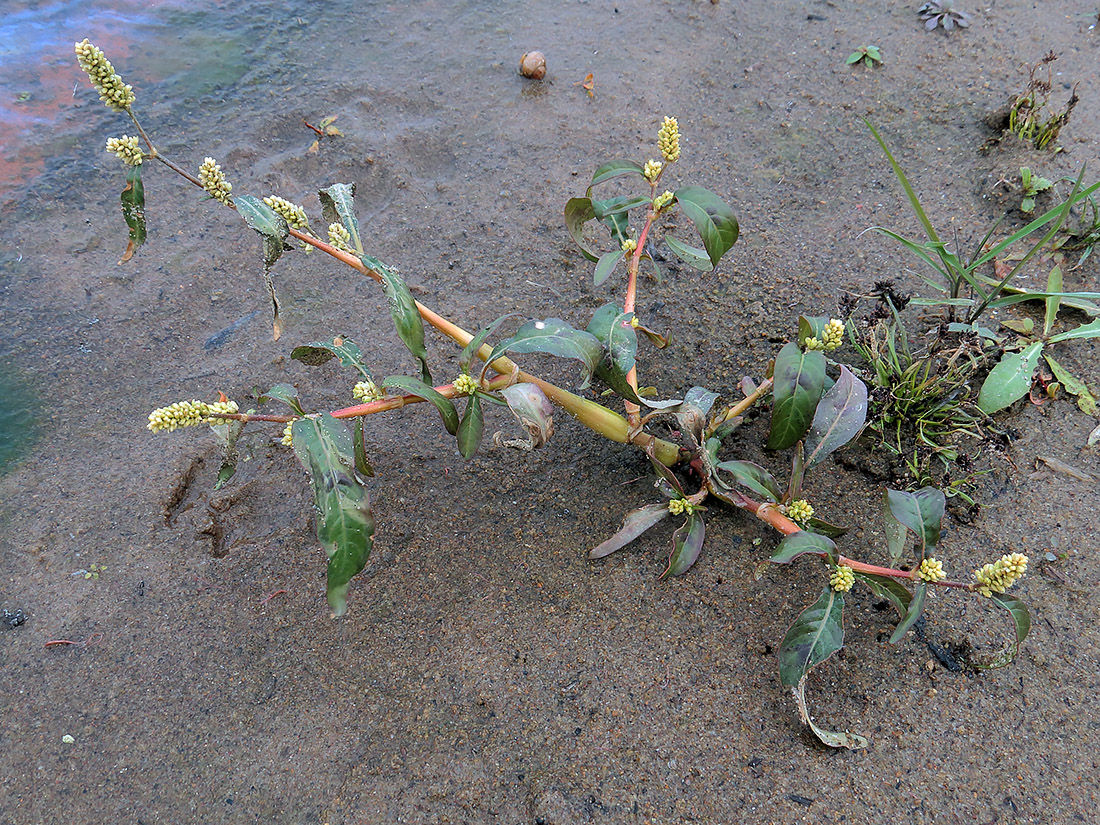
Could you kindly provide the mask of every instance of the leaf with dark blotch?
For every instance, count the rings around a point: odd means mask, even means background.
[[[854,750],[867,748],[870,742],[866,737],[846,731],[840,732],[824,729],[815,724],[809,712],[805,696],[805,686],[806,676],[799,680],[799,684],[792,689],[802,722],[810,727],[815,736],[825,745],[835,748],[845,748]]]
[[[395,272],[384,265],[379,271],[393,321],[399,337],[411,354],[419,361],[421,368],[421,378],[425,384],[432,384],[432,379],[427,363],[427,356],[423,323],[412,294],[406,282]]]
[[[736,482],[768,501],[778,503],[782,495],[781,489],[777,480],[764,468],[752,462],[735,460],[718,463],[717,468],[732,474]]]
[[[845,366],[840,366],[840,376],[833,385],[822,397],[816,408],[813,421],[805,440],[805,449],[808,454],[806,461],[807,468],[811,468],[829,455],[855,438],[864,426],[868,407],[866,385],[852,374]]]
[[[375,473],[367,457],[366,451],[364,427],[364,418],[361,416],[356,418],[355,422],[354,441],[354,458],[356,471],[365,477],[374,477]]]
[[[241,196],[233,199],[237,210],[248,226],[261,235],[264,245],[264,272],[268,272],[284,251],[291,248],[286,244],[289,237],[289,227],[285,219],[260,199],[254,196]]]
[[[541,448],[554,433],[553,417],[553,405],[537,385],[529,383],[518,383],[501,390],[510,410],[516,417],[529,437],[532,448]]]
[[[848,528],[833,524],[816,517],[811,517],[806,522],[806,528],[810,531],[833,539],[838,538],[844,535],[848,532]]]
[[[1008,611],[1014,620],[1015,640],[998,653],[979,662],[972,662],[973,666],[979,669],[994,669],[1005,666],[1014,661],[1024,640],[1029,632],[1031,624],[1030,616],[1025,604],[1017,597],[1007,594],[1001,594],[993,593],[989,599],[993,604]]]
[[[597,254],[591,249],[584,237],[584,225],[589,221],[595,218],[595,212],[593,208],[591,198],[572,198],[567,201],[564,212],[564,216],[567,230],[573,240],[587,259],[593,262],[598,260]]]
[[[739,229],[737,220],[729,206],[713,192],[698,186],[686,186],[674,191],[675,198],[684,213],[694,223],[700,235],[712,266],[716,266],[722,257],[737,241]]]
[[[811,668],[829,657],[843,646],[843,628],[842,613],[844,601],[843,595],[826,585],[817,601],[803,611],[790,627],[780,645],[778,653],[781,681],[784,686],[795,687]]]
[[[896,580],[888,577],[858,572],[854,572],[855,579],[863,583],[877,596],[889,602],[898,612],[900,617],[904,618],[907,613],[912,597],[908,589]]]
[[[701,514],[696,512],[689,515],[685,523],[673,533],[673,549],[670,555],[668,566],[659,578],[663,579],[671,575],[683,575],[693,566],[701,552],[705,538],[705,524]]]
[[[355,183],[347,184],[337,183],[319,191],[318,195],[322,208],[323,219],[326,226],[335,223],[341,225],[348,231],[354,248],[358,253],[362,253],[363,249],[359,231],[359,226],[354,207]]]
[[[146,238],[145,199],[140,164],[129,169],[126,185],[121,194],[121,205],[123,216],[129,230],[129,238],[127,248],[118,263],[122,264],[130,260],[138,247],[144,243]]]
[[[374,528],[368,492],[356,477],[353,467],[353,448],[351,435],[343,424],[327,413],[314,418],[300,418],[292,424],[293,449],[303,466],[310,472],[317,515],[317,535],[328,556],[327,598],[335,617],[342,615],[347,610],[347,593],[351,579],[363,569],[370,553]]]
[[[587,330],[604,346],[605,354],[596,369],[596,375],[622,397],[635,403],[644,403],[629,382],[628,374],[634,368],[637,349],[637,334],[630,322],[634,313],[624,313],[614,304],[607,304],[597,310],[588,326]]]
[[[766,446],[770,449],[784,449],[797,443],[807,433],[823,390],[826,363],[823,354],[818,351],[803,352],[796,343],[790,342],[782,348],[776,358],[773,373],[773,404],[770,433]]]
[[[713,271],[714,267],[707,252],[687,244],[670,235],[665,235],[664,240],[674,254],[684,262],[693,268],[703,272]]]
[[[211,428],[222,446],[223,450],[222,460],[214,487],[215,492],[220,490],[235,474],[239,457],[236,443],[247,422],[232,419],[228,419],[219,424],[212,424]]]
[[[515,317],[518,313],[509,313],[500,316],[474,336],[463,349],[459,358],[459,364],[462,372],[469,373],[471,363],[489,335],[506,319]]]
[[[928,586],[928,582],[920,581],[916,585],[906,612],[903,618],[894,631],[889,641],[890,644],[896,644],[902,640],[908,631],[920,618],[923,613]]]
[[[342,366],[352,368],[358,371],[365,380],[372,380],[372,375],[364,363],[361,350],[352,339],[337,335],[332,341],[314,342],[296,347],[291,351],[291,358],[309,366],[318,366],[328,361],[333,357],[337,357]]]
[[[300,402],[297,389],[291,385],[287,384],[279,384],[274,386],[269,390],[258,398],[258,402],[262,404],[268,400],[275,400],[287,405],[293,411],[300,416],[304,416],[305,414]]]
[[[439,412],[449,434],[456,435],[459,427],[459,420],[457,411],[452,401],[441,394],[433,388],[415,378],[407,376],[389,376],[383,380],[382,386],[395,388],[420,398],[433,404]]]
[[[666,503],[646,505],[631,511],[625,516],[623,527],[608,539],[590,551],[589,558],[594,559],[605,557],[627,545],[668,516],[669,511]]]
[[[838,558],[838,553],[835,543],[827,537],[805,531],[800,531],[783,537],[769,561],[778,564],[789,564],[798,557],[809,554],[820,556],[824,555],[835,563]]]
[[[484,429],[484,419],[479,394],[469,396],[467,406],[458,428],[457,437],[458,448],[463,458],[468,459],[475,455],[480,445]]]
[[[1032,384],[1032,379],[1044,342],[1038,341],[1031,344],[1019,353],[1007,354],[993,367],[979,391],[977,405],[983,413],[991,414],[1007,407],[1027,394]]]
[[[513,336],[497,344],[487,361],[491,363],[506,352],[523,353],[542,353],[579,360],[584,364],[585,370],[581,388],[587,387],[594,372],[604,357],[604,348],[598,339],[589,332],[576,330],[563,320],[555,318],[543,320],[533,320],[522,325]]]
[[[601,255],[599,259],[593,275],[594,286],[599,286],[606,281],[613,271],[618,261],[624,257],[625,253],[621,250],[617,250]]]
[[[626,160],[615,160],[601,165],[594,173],[586,194],[590,195],[593,187],[608,180],[624,175],[643,175],[643,167],[634,161]]]
[[[935,487],[925,487],[911,493],[905,491],[887,490],[887,503],[890,511],[897,520],[916,535],[921,543],[920,549],[922,557],[935,548],[939,541],[942,521],[945,509],[945,494]]]

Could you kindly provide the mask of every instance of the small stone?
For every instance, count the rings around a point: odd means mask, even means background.
[[[62,742],[66,744],[74,744],[76,739],[72,736],[67,734],[62,737]]]
[[[546,74],[547,69],[545,56],[540,51],[531,51],[522,56],[519,66],[519,72],[523,77],[537,80],[541,80]]]

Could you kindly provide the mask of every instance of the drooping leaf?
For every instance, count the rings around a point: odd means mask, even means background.
[[[788,630],[780,645],[778,653],[781,681],[784,686],[793,687],[799,684],[809,670],[829,657],[843,646],[843,626],[842,613],[844,601],[843,595],[826,585],[817,601],[802,612]]]
[[[900,582],[888,577],[858,572],[854,572],[855,579],[863,583],[877,596],[889,602],[898,611],[899,617],[904,618],[908,611],[912,596],[908,590]]]
[[[567,201],[564,212],[564,216],[567,229],[571,237],[586,258],[593,262],[598,262],[597,253],[591,249],[584,237],[584,225],[589,221],[595,218],[595,212],[590,198],[572,198]]]
[[[291,358],[309,366],[316,366],[324,363],[334,357],[338,358],[341,366],[348,367],[356,370],[366,380],[372,380],[371,373],[363,361],[363,356],[359,347],[352,339],[341,336],[336,336],[330,341],[314,342],[296,347],[291,351]]]
[[[406,282],[394,271],[383,265],[378,271],[381,276],[383,288],[388,301],[390,312],[399,337],[409,351],[420,363],[422,381],[426,384],[432,384],[432,378],[427,363],[427,356],[423,323],[414,298]]]
[[[459,358],[460,370],[465,373],[469,373],[472,361],[488,337],[503,321],[516,315],[516,313],[509,313],[499,317],[476,334],[463,349]]]
[[[796,687],[792,688],[802,722],[810,727],[815,736],[824,744],[832,748],[863,749],[869,747],[870,742],[866,737],[846,731],[840,732],[825,729],[815,724],[809,712],[805,697],[805,688],[806,676],[803,676]]]
[[[811,517],[806,522],[806,529],[811,532],[834,539],[843,536],[848,532],[848,528],[831,523],[816,517]]]
[[[790,342],[782,348],[776,358],[773,373],[773,404],[770,434],[766,446],[770,449],[784,449],[797,443],[808,432],[823,391],[826,365],[824,355],[819,351],[803,351],[796,343]]]
[[[458,429],[457,436],[458,448],[463,458],[468,459],[475,455],[480,445],[484,429],[484,417],[479,394],[469,396],[467,405]]]
[[[351,579],[363,569],[370,553],[374,528],[368,491],[356,477],[354,469],[353,447],[351,435],[341,422],[326,413],[314,418],[299,418],[292,425],[293,448],[302,465],[310,472],[317,515],[317,536],[328,556],[327,598],[335,617],[343,615],[347,608],[347,593]]]
[[[833,385],[822,397],[816,408],[812,424],[805,440],[805,448],[808,453],[806,461],[807,468],[811,468],[833,452],[851,441],[862,429],[866,419],[868,405],[866,385],[852,374],[845,366],[840,366],[840,376]]]
[[[620,159],[611,161],[600,166],[594,173],[586,194],[591,195],[592,188],[601,183],[619,176],[636,174],[641,177],[643,173],[643,166],[633,161]]]
[[[370,463],[366,453],[365,435],[364,428],[364,418],[362,416],[355,418],[354,443],[354,464],[356,471],[365,477],[374,477],[375,473]]]
[[[279,401],[285,404],[289,407],[299,416],[304,416],[305,414],[300,402],[297,389],[291,385],[287,384],[279,384],[274,386],[269,390],[258,398],[259,403],[263,403],[269,399]]]
[[[128,245],[118,264],[125,263],[131,259],[137,248],[143,244],[146,238],[145,201],[143,184],[141,174],[141,164],[130,168],[127,174],[127,182],[121,194],[121,206],[124,219],[128,227]]]
[[[699,249],[685,243],[670,235],[665,235],[664,240],[672,252],[684,262],[693,268],[703,272],[713,271],[714,267],[706,250]]]
[[[895,568],[903,553],[907,535],[906,527],[892,514],[890,500],[890,489],[883,492],[883,505],[884,525],[887,541],[887,551],[891,566]]]
[[[522,325],[513,336],[497,344],[489,358],[488,364],[507,352],[522,353],[542,353],[579,360],[584,364],[585,369],[581,388],[588,386],[592,375],[603,359],[604,349],[599,340],[589,332],[576,330],[563,320],[555,318],[543,320],[532,320]]]
[[[1017,597],[1007,594],[1001,594],[993,593],[989,599],[993,604],[1008,611],[1014,620],[1015,640],[998,653],[979,662],[972,662],[973,666],[979,669],[994,669],[1005,666],[1014,661],[1024,640],[1029,632],[1031,624],[1030,616],[1025,604]]]
[[[809,554],[827,557],[835,563],[838,558],[838,553],[835,543],[827,537],[806,531],[801,531],[785,536],[780,542],[769,561],[776,564],[789,564],[798,557]]]
[[[939,542],[942,521],[945,510],[945,495],[940,489],[932,487],[924,487],[914,492],[887,490],[888,508],[893,517],[917,536],[920,543],[921,556],[931,553]]]
[[[620,196],[602,200],[592,200],[592,207],[595,218],[608,229],[615,244],[620,245],[628,238],[629,220],[628,209],[647,203],[648,199],[626,196]]]
[[[1033,374],[1043,347],[1043,342],[1038,341],[1031,344],[1021,352],[1005,355],[998,364],[994,366],[980,389],[977,404],[981,411],[990,414],[1005,408],[1026,395],[1031,386]]]
[[[335,223],[341,225],[349,232],[353,247],[357,253],[362,254],[363,250],[354,204],[355,184],[349,184],[337,183],[319,191],[318,195],[322,208],[323,219],[326,226]]]
[[[1096,399],[1092,394],[1085,382],[1079,379],[1067,370],[1049,354],[1044,353],[1044,358],[1050,367],[1055,377],[1062,385],[1067,392],[1077,397],[1077,403],[1079,407],[1086,415],[1096,416],[1100,410]]]
[[[212,424],[211,429],[220,443],[223,451],[222,460],[214,487],[215,491],[219,490],[232,478],[236,471],[239,455],[236,444],[246,422],[238,420],[229,419],[220,424]]]
[[[599,286],[606,281],[613,271],[618,261],[624,257],[625,254],[621,249],[601,255],[598,262],[593,275],[594,286]]]
[[[636,403],[644,403],[630,384],[627,376],[634,368],[637,349],[637,334],[631,323],[634,313],[624,313],[614,304],[609,303],[599,308],[594,315],[587,329],[603,346],[606,353],[597,366],[596,375],[605,382],[621,396]]]
[[[537,385],[529,383],[518,383],[500,390],[509,408],[529,436],[531,448],[535,449],[543,447],[554,433],[553,414],[553,405]]]
[[[782,490],[777,480],[764,468],[752,462],[735,460],[718,463],[717,468],[732,474],[736,482],[768,501],[777,504],[782,496]]]
[[[656,456],[651,451],[648,456],[655,471],[660,478],[675,491],[678,497],[686,497],[682,486],[679,480],[669,467],[656,458]]]
[[[437,409],[449,434],[456,435],[459,427],[459,419],[457,411],[452,401],[441,394],[433,388],[415,378],[407,376],[389,376],[383,380],[382,386],[394,388],[432,403]]]
[[[594,559],[605,557],[625,546],[667,517],[670,513],[667,504],[650,504],[631,511],[625,516],[623,527],[608,539],[590,551],[589,558]]]
[[[673,547],[669,560],[668,566],[659,578],[663,579],[671,575],[684,575],[694,564],[701,552],[705,538],[705,525],[702,515],[698,512],[694,512],[689,515],[685,523],[673,533]]]
[[[674,195],[684,213],[695,225],[701,237],[712,266],[716,266],[724,254],[729,251],[737,240],[739,232],[738,222],[729,206],[713,192],[698,186],[686,186],[675,191]]]
[[[890,644],[896,644],[902,640],[908,631],[920,618],[923,613],[928,586],[928,582],[920,581],[915,586],[910,603],[904,616],[895,629],[889,641]]]
[[[286,243],[289,236],[289,227],[285,219],[260,199],[254,196],[241,196],[233,199],[235,206],[247,225],[262,236],[264,251],[264,264],[263,275],[272,305],[273,340],[278,340],[282,331],[280,316],[280,306],[271,273],[271,269],[284,250],[292,248]]]

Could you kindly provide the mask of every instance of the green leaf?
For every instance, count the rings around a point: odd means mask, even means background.
[[[586,330],[601,343],[606,352],[596,368],[596,375],[622,397],[635,403],[644,403],[630,384],[627,376],[634,367],[637,348],[637,334],[631,323],[634,313],[623,313],[617,305],[609,303],[599,308],[594,314]]]
[[[812,517],[806,521],[806,529],[811,532],[831,538],[838,538],[844,535],[848,532],[848,528],[836,525],[815,517]]]
[[[888,577],[858,572],[854,572],[855,579],[863,583],[877,596],[889,602],[898,612],[900,617],[904,618],[908,611],[912,596],[904,586],[894,579]]]
[[[663,240],[677,256],[688,265],[700,271],[707,272],[713,271],[714,267],[707,252],[684,243],[672,236],[666,235]]]
[[[1018,353],[1005,355],[991,371],[980,389],[977,404],[980,410],[988,415],[1005,408],[1026,395],[1032,385],[1032,377],[1043,347],[1043,342],[1036,341]]]
[[[792,690],[795,697],[801,721],[810,727],[815,736],[825,745],[835,748],[845,748],[855,750],[869,747],[870,742],[866,737],[846,731],[838,732],[824,729],[815,724],[809,712],[805,697],[805,675]]]
[[[735,481],[766,500],[777,504],[782,496],[782,492],[778,481],[764,468],[752,462],[735,460],[718,463],[717,469],[731,473]]]
[[[121,194],[121,205],[123,216],[129,230],[129,238],[127,248],[119,262],[124,263],[130,260],[137,248],[145,242],[146,236],[145,203],[144,191],[141,173],[141,165],[131,167],[127,174],[127,182]]]
[[[800,531],[783,537],[769,561],[776,564],[789,564],[800,556],[810,554],[827,557],[835,563],[838,558],[838,553],[835,543],[827,537],[805,531]]]
[[[432,403],[438,410],[449,434],[456,435],[459,427],[459,420],[457,411],[452,401],[441,394],[433,388],[415,378],[407,376],[389,376],[383,380],[382,386],[394,388]]]
[[[468,374],[470,370],[470,366],[474,358],[488,337],[504,320],[516,316],[516,313],[509,313],[499,317],[473,337],[463,349],[460,355],[459,362],[461,371]]]
[[[235,474],[239,457],[239,453],[236,447],[236,443],[247,422],[229,419],[220,424],[211,424],[211,428],[223,449],[222,461],[214,487],[215,491],[220,490]]]
[[[592,201],[597,219],[606,223],[607,218],[625,213],[640,206],[648,206],[652,204],[652,199],[646,196],[622,196],[606,200]]]
[[[460,453],[466,460],[476,454],[482,439],[484,428],[484,418],[479,395],[475,394],[470,396],[463,416],[457,431],[457,440]]]
[[[371,373],[364,363],[362,353],[357,344],[349,338],[341,336],[336,336],[330,341],[314,342],[296,347],[291,351],[291,358],[309,366],[317,366],[329,361],[332,357],[337,357],[341,366],[355,369],[366,380],[372,380]]]
[[[317,535],[328,556],[327,598],[335,617],[343,615],[347,608],[347,593],[351,579],[363,569],[370,553],[374,528],[368,492],[356,477],[353,468],[353,448],[351,436],[342,423],[326,413],[314,418],[300,418],[292,424],[293,449],[303,466],[310,472],[317,515]]]
[[[912,493],[905,491],[887,490],[888,508],[893,517],[917,536],[921,544],[921,557],[930,552],[937,546],[940,537],[941,525],[945,510],[945,494],[935,487],[924,487]]]
[[[803,352],[797,344],[792,342],[784,346],[777,356],[773,373],[773,404],[770,434],[766,446],[770,449],[784,449],[797,443],[808,431],[821,395],[824,383],[826,362],[823,354],[819,351]]]
[[[388,301],[390,310],[398,335],[408,350],[420,363],[422,380],[426,384],[432,384],[432,378],[427,363],[427,356],[423,323],[412,294],[406,282],[394,271],[383,265],[378,270],[382,278],[382,285]]]
[[[592,200],[592,206],[595,218],[608,229],[614,242],[619,245],[628,238],[629,217],[622,207],[628,203],[638,201],[637,197],[620,196],[604,200]],[[648,203],[647,198],[642,201]]]
[[[887,541],[887,550],[891,566],[896,566],[904,550],[907,534],[905,526],[891,513],[890,495],[892,491],[886,490],[883,495],[883,504],[884,524]]]
[[[737,220],[729,206],[713,192],[698,186],[687,186],[676,190],[674,194],[682,210],[694,223],[710,259],[712,266],[716,266],[724,254],[729,251],[738,239],[739,229]]]
[[[689,515],[685,523],[673,533],[673,549],[670,555],[668,566],[659,578],[664,579],[671,575],[684,575],[694,564],[702,550],[705,537],[705,525],[702,515],[696,511]]]
[[[853,439],[862,429],[866,420],[867,408],[867,387],[842,364],[839,377],[834,384],[822,397],[816,408],[813,421],[805,441],[805,448],[808,452],[806,467],[810,468]]]
[[[789,480],[787,494],[787,500],[795,500],[801,497],[801,492],[806,470],[805,465],[804,444],[800,441],[796,443],[792,456],[792,468]]]
[[[365,435],[364,428],[364,418],[362,416],[355,418],[354,445],[354,465],[357,472],[366,477],[374,477],[375,473],[370,463],[366,453]]]
[[[780,645],[778,653],[781,681],[784,686],[793,687],[799,684],[809,670],[829,657],[843,646],[843,630],[842,613],[844,600],[842,595],[827,585],[816,602],[804,610],[790,627]]]
[[[583,227],[589,221],[595,218],[595,212],[591,199],[587,198],[572,198],[567,201],[564,212],[564,216],[567,229],[571,237],[586,258],[594,263],[598,260],[596,253],[590,248],[584,237]]]
[[[611,537],[590,551],[589,558],[594,559],[605,557],[627,545],[670,514],[666,503],[650,504],[631,511],[625,517],[623,526]]]
[[[581,387],[587,387],[594,372],[604,357],[604,348],[598,339],[589,332],[576,330],[563,320],[555,318],[543,320],[531,320],[522,325],[513,336],[497,344],[488,360],[490,364],[506,352],[523,353],[542,353],[579,360],[584,364],[585,370]]]
[[[360,254],[364,252],[360,236],[358,220],[355,214],[354,205],[355,184],[345,184],[339,183],[332,185],[325,189],[319,190],[318,194],[322,209],[323,219],[326,226],[335,223],[340,224],[349,232],[355,251]]]
[[[258,398],[258,402],[262,404],[268,400],[275,400],[285,404],[294,412],[300,416],[304,416],[305,413],[300,403],[297,389],[291,385],[285,383],[276,385]]]
[[[993,593],[989,600],[996,606],[1008,611],[1014,620],[1015,640],[997,654],[980,662],[972,662],[973,666],[979,669],[995,669],[1009,664],[1017,657],[1021,645],[1029,632],[1031,624],[1030,616],[1025,604],[1017,597],[1007,594],[1001,594]]]
[[[805,347],[807,339],[812,337],[821,340],[823,332],[830,320],[829,316],[803,316],[799,316],[798,327],[798,331],[796,340],[800,347]]]
[[[864,53],[858,51],[851,54],[846,60],[846,64],[851,65],[857,63],[863,59]]]
[[[600,286],[610,276],[619,260],[623,258],[625,254],[622,250],[617,250],[601,255],[595,269],[593,278],[594,282],[594,286]]]
[[[1056,343],[1061,341],[1079,339],[1087,339],[1100,337],[1100,319],[1081,325],[1072,330],[1051,336],[1048,340],[1049,343]]]
[[[643,177],[643,166],[631,160],[614,160],[600,166],[594,173],[586,194],[591,195],[592,187],[618,176],[636,174]]]
[[[252,196],[241,196],[234,199],[237,210],[248,226],[260,234],[263,240],[264,252],[264,266],[263,275],[272,305],[273,338],[277,341],[281,334],[280,306],[271,275],[271,268],[285,250],[290,248],[286,242],[289,235],[289,227],[285,219],[276,213],[259,198]]]
[[[907,610],[903,618],[894,631],[889,641],[890,644],[896,644],[902,640],[907,632],[919,619],[923,613],[928,586],[927,582],[921,581],[917,583]]]
[[[879,48],[875,46],[867,46],[865,49],[867,55],[873,60],[878,62],[882,62],[881,53]]]
[[[1044,353],[1044,357],[1051,369],[1056,379],[1060,382],[1067,392],[1077,397],[1077,403],[1080,409],[1087,415],[1095,416],[1100,411],[1096,399],[1089,390],[1085,382],[1077,378],[1067,370],[1049,354]]]
[[[1045,300],[1044,337],[1049,334],[1056,320],[1060,303],[1060,296],[1053,295]],[[1060,265],[1055,265],[1048,276],[1047,293],[1061,293],[1063,286],[1062,272]]]

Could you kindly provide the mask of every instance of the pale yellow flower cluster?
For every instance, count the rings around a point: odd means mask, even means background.
[[[338,249],[348,252],[351,252],[350,243],[351,237],[350,233],[343,224],[337,223],[333,223],[328,226],[327,232],[329,243]]]
[[[622,242],[621,247],[622,252],[627,255],[631,254],[636,250],[637,246],[636,240],[628,238]]]
[[[653,202],[654,211],[659,212],[666,208],[671,203],[674,198],[674,192],[667,190],[656,197]]]
[[[1003,594],[1011,586],[1024,576],[1027,570],[1028,560],[1026,555],[1020,553],[1004,554],[999,560],[974,571],[974,575],[978,585],[977,589],[983,596],[990,597],[994,593]]]
[[[933,583],[944,580],[946,576],[942,563],[931,557],[922,560],[921,564],[916,574],[920,580]]]
[[[297,229],[303,229],[308,228],[308,219],[303,207],[277,196],[269,196],[262,199],[272,210],[284,218],[290,227]]]
[[[648,160],[643,169],[643,175],[648,182],[653,183],[655,182],[663,169],[663,165],[661,161],[653,160]]]
[[[285,428],[284,428],[281,440],[281,444],[288,447],[292,447],[293,445],[292,428],[293,422],[288,422]]]
[[[806,351],[817,350],[828,352],[836,350],[841,346],[845,327],[844,323],[838,319],[831,319],[825,326],[821,334],[821,338],[810,337],[805,340],[805,347]]]
[[[680,154],[680,133],[677,120],[673,117],[665,117],[658,133],[658,146],[665,161],[670,163],[678,161]]]
[[[199,170],[199,180],[204,190],[214,198],[226,205],[233,206],[229,194],[232,189],[232,185],[227,179],[214,158],[206,157]]]
[[[143,152],[139,145],[139,138],[135,136],[128,136],[124,135],[120,138],[109,138],[106,142],[106,150],[112,153],[129,166],[140,166],[143,161]]]
[[[365,403],[377,400],[382,398],[382,393],[374,382],[370,380],[365,380],[355,384],[352,391],[352,397]]]
[[[668,504],[668,509],[671,514],[675,515],[684,514],[691,515],[695,510],[695,506],[687,499],[680,498],[670,500]]]
[[[461,395],[473,395],[478,388],[478,381],[469,375],[464,373],[454,379],[453,385],[457,393]]]
[[[127,111],[136,98],[130,85],[125,84],[101,50],[86,39],[74,45],[79,65],[86,73],[101,99],[107,106],[117,111]]]
[[[830,585],[835,592],[849,592],[854,585],[855,579],[853,568],[846,566],[838,566],[832,573],[830,577]]]
[[[806,499],[800,499],[791,502],[784,509],[784,514],[793,521],[801,525],[803,525],[811,519],[814,513],[814,509]]]
[[[233,414],[238,413],[238,404],[232,401],[209,403],[197,400],[177,402],[167,407],[155,409],[150,413],[148,427],[152,432],[173,431],[179,428],[204,424],[224,423],[223,419],[211,418],[212,413]]]

